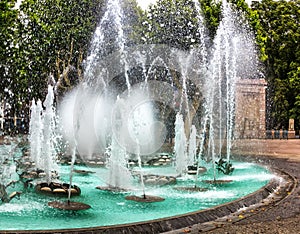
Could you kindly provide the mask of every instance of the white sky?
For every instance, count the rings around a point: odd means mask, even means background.
[[[150,3],[154,3],[157,1],[155,0],[137,0],[137,2],[141,7],[144,11],[148,6]]]

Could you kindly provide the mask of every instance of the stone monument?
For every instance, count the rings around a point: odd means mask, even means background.
[[[267,82],[263,79],[239,79],[236,84],[236,101],[235,124],[235,128],[234,135],[236,139],[240,139],[265,138],[266,130],[266,92]]]
[[[295,132],[294,123],[294,119],[289,119],[288,135],[289,140],[290,139],[294,139],[295,137]]]

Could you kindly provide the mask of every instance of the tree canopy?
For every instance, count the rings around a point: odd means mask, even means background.
[[[197,17],[198,13],[194,6],[194,1],[190,0],[186,1],[178,0],[164,0],[158,1],[156,5],[151,5],[145,14],[143,18],[141,30],[142,40],[149,44],[164,44],[181,49],[189,49],[192,45],[200,43],[199,39],[198,22],[199,24]]]
[[[16,58],[17,51],[15,37],[16,39],[16,25],[18,13],[17,10],[13,9],[15,1],[11,1],[1,1],[0,4],[0,72],[1,76],[0,83],[0,99],[4,99],[6,97],[11,97],[14,95],[11,90],[13,85],[16,81],[16,76],[10,73],[13,71],[10,68],[14,65]]]
[[[257,12],[261,26],[260,34],[263,39],[261,45],[265,52],[266,78],[268,82],[268,97],[270,110],[269,121],[269,128],[286,128],[288,125],[288,119],[293,118],[297,120],[295,123],[298,129],[300,117],[300,47],[299,43],[300,39],[300,0],[283,1],[263,0],[260,2],[255,2],[253,5],[253,11]]]
[[[97,24],[102,16],[105,8],[105,0],[23,0],[20,8],[16,7],[16,0],[1,0],[0,8],[0,99],[10,102],[12,113],[17,112],[34,97],[42,98],[45,94],[47,85],[52,79],[65,79],[62,75],[70,67],[74,68],[76,78],[63,80],[65,90],[69,89],[82,78],[83,62],[89,52],[89,44]],[[266,67],[265,76],[268,82],[269,128],[277,128],[286,127],[289,118],[296,118],[295,126],[299,129],[300,103],[300,61],[299,40],[300,0],[283,1],[265,0],[254,2],[250,8],[243,0],[230,0],[237,8],[245,13],[256,35],[256,41],[260,51],[260,57]],[[162,0],[151,6],[144,12],[138,8],[135,0],[127,0],[125,6],[126,32],[129,38],[128,45],[133,43],[166,44],[180,49],[187,50],[199,44],[199,15],[195,6],[196,0]],[[203,19],[207,28],[206,32],[209,38],[213,38],[221,18],[221,1],[199,0]]]
[[[2,99],[7,100],[11,105],[11,110],[13,113],[21,110],[20,105],[28,104],[33,97],[40,98],[44,97],[48,81],[51,73],[56,80],[67,65],[71,65],[77,68],[79,68],[84,57],[87,54],[89,41],[98,21],[103,4],[102,0],[87,1],[67,0],[69,1],[45,0],[24,0],[18,10],[14,8],[15,1],[1,1],[1,26],[1,52],[1,81],[1,88]]]

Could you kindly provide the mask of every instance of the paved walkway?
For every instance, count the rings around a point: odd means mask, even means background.
[[[205,233],[214,234],[300,234],[300,142],[299,138],[294,140],[240,140],[235,142],[233,146],[233,151],[242,155],[256,155],[258,159],[272,166],[283,170],[293,176],[298,183],[292,192],[277,205],[269,207],[268,209],[260,211],[247,218],[235,223],[229,223]],[[204,233],[201,229],[201,225],[196,225],[182,229],[174,231],[174,233]]]
[[[280,158],[285,158],[292,161],[296,161],[300,162],[300,140],[298,139],[283,140],[279,140],[275,139],[277,140],[239,140],[235,142],[233,146],[233,149],[237,154],[240,150],[240,153],[245,154],[252,154],[262,156]]]

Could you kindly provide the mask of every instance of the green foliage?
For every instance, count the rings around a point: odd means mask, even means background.
[[[12,9],[16,1],[1,1],[0,26],[1,33],[0,42],[0,47],[1,51],[0,55],[1,93],[4,99],[12,105],[10,117],[20,110],[24,109],[24,105],[28,105],[32,97],[44,99],[45,93],[50,73],[57,79],[67,65],[71,65],[81,70],[81,62],[86,55],[88,50],[88,45],[99,18],[103,4],[102,0],[85,1],[71,0],[62,1],[56,0],[23,0],[20,9]],[[16,113],[19,117],[22,113]]]
[[[65,1],[51,0],[45,0],[41,1],[33,0],[24,0],[21,10],[25,13],[22,19],[23,25],[23,29],[21,33],[26,39],[23,44],[29,51],[31,58],[27,58],[32,62],[31,70],[27,71],[32,74],[26,74],[31,78],[30,86],[36,96],[37,94],[44,95],[38,90],[42,90],[40,86],[46,87],[49,74],[53,74],[56,81],[66,66],[71,65],[80,70],[82,59],[86,56],[88,49],[88,45],[98,20],[102,1],[85,1],[69,0]]]
[[[257,43],[260,52],[259,56],[261,60],[261,61],[265,61],[267,58],[267,56],[265,52],[265,42],[266,38],[263,34],[263,30],[262,25],[261,25],[258,11],[249,7],[245,0],[230,0],[230,1],[236,8],[236,9],[240,11],[240,14],[244,14],[246,22],[250,27],[251,25],[251,30],[254,32],[256,40],[256,45]]]
[[[14,76],[10,72],[10,68],[13,66],[14,58],[16,58],[17,49],[15,48],[16,42],[15,40],[16,36],[16,29],[15,24],[17,20],[17,11],[13,9],[15,1],[11,1],[1,1],[0,4],[0,77],[0,101],[8,99],[12,96],[11,90],[12,86],[11,86],[14,81]]]
[[[221,1],[217,2],[213,0],[200,0],[202,10],[205,18],[206,26],[208,29],[210,38],[213,38],[219,25],[221,14]]]
[[[265,55],[264,58],[267,70],[266,77],[270,87],[269,99],[272,100],[271,107],[271,115],[273,119],[273,124],[269,128],[283,127],[287,128],[288,118],[294,118],[299,121],[300,108],[299,110],[300,88],[300,80],[299,76],[300,64],[300,49],[299,45],[300,35],[300,11],[299,13],[300,4],[300,0],[284,1],[263,0],[260,2],[255,2],[252,7],[262,26],[257,33],[260,35],[260,45],[264,50]],[[294,125],[298,128],[300,122],[296,121]]]
[[[197,16],[197,12],[194,6],[194,2],[190,0],[186,1],[180,0],[161,0],[163,1],[158,1],[156,5],[151,5],[150,7],[144,15],[141,30],[142,40],[149,44],[165,44],[182,49],[188,49],[194,45],[200,43],[199,38],[198,23]]]

